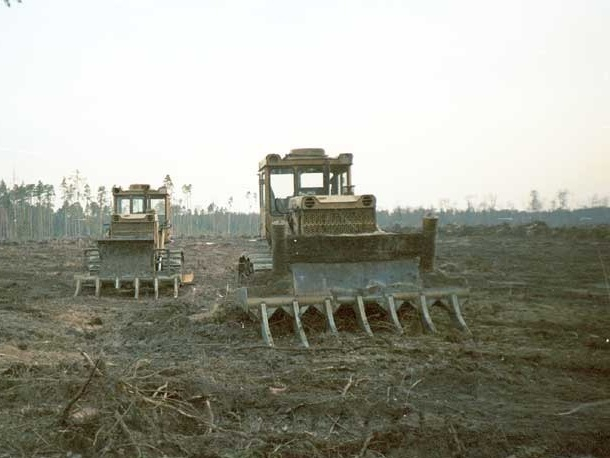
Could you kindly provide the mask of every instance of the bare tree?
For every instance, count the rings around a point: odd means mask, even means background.
[[[170,199],[172,198],[173,194],[173,190],[174,186],[171,178],[169,174],[167,174],[163,180],[163,184],[166,188],[168,192],[170,195]]]
[[[467,205],[467,211],[470,212],[474,212],[475,208],[474,199],[477,197],[474,195],[470,194],[465,197]]]
[[[542,204],[540,199],[539,192],[536,190],[531,190],[530,193],[530,199],[529,203],[528,208],[530,211],[537,212],[542,210]]]
[[[257,205],[258,196],[256,192],[252,192],[248,191],[246,194],[246,197],[248,204],[249,211],[248,216],[248,225],[250,234],[254,234],[253,223],[254,216],[253,212],[253,208]]]
[[[230,196],[227,203],[227,209],[228,207],[227,216],[227,234],[231,236],[231,215],[233,202],[233,198],[234,197]]]
[[[185,200],[186,214],[187,219],[186,230],[187,235],[192,235],[192,223],[193,219],[191,216],[191,204],[192,184],[186,184],[182,186],[182,192],[184,196]]]
[[[192,184],[186,184],[182,186],[182,193],[184,194],[185,200],[185,205],[188,211],[191,207],[191,206]]]
[[[498,199],[496,194],[488,194],[486,197],[487,206],[488,210],[495,210],[497,205],[497,201]]]
[[[563,189],[558,191],[557,196],[558,209],[566,210],[568,207],[568,201],[569,193],[567,189]]]

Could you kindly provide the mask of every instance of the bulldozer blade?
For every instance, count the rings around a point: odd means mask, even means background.
[[[291,265],[295,296],[320,295],[336,296],[344,294],[363,295],[373,292],[381,291],[389,293],[393,291],[417,290],[419,286],[419,270],[418,263],[414,260],[394,260],[396,261],[358,262],[332,263],[296,263]]]
[[[398,319],[395,302],[391,292],[415,290],[419,289],[419,266],[417,260],[395,260],[391,261],[375,261],[335,263],[296,263],[291,266],[293,277],[293,285],[296,296],[315,295],[322,295],[335,297],[339,295],[352,295],[356,297],[353,307],[358,324],[367,335],[373,336],[365,311],[363,295],[374,293],[380,294],[383,299],[376,301],[388,314],[390,319],[398,333],[403,333],[403,329]],[[331,321],[327,318],[331,332],[336,332],[336,327],[331,327]]]
[[[154,249],[154,241],[146,239],[145,240],[127,239],[108,239],[108,240],[98,240],[101,261],[100,268],[100,276],[105,278],[132,277],[130,278],[150,276],[154,270],[154,262],[152,254]]]

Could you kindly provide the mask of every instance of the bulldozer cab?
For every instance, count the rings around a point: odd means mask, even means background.
[[[303,149],[294,149],[283,157],[277,154],[269,154],[259,165],[259,188],[261,221],[260,234],[270,240],[270,229],[273,221],[286,220],[292,210],[291,199],[300,196],[340,196],[353,195],[353,187],[351,177],[352,154],[341,154],[336,157],[328,157],[324,150],[319,148],[305,148]]]
[[[160,249],[164,248],[165,243],[169,241],[171,235],[170,230],[171,226],[170,219],[171,206],[169,193],[165,187],[151,189],[149,185],[141,184],[135,184],[124,190],[120,187],[114,187],[112,191],[113,195],[113,214],[109,230],[108,237],[114,239],[123,238],[147,240],[154,240],[155,248]]]

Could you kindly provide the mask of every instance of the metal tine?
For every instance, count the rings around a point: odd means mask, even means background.
[[[261,330],[263,339],[268,346],[273,347],[274,343],[272,335],[270,329],[268,318],[268,310],[266,304],[261,301],[260,308]]]
[[[390,295],[386,296],[384,302],[383,306],[389,314],[391,320],[395,327],[398,334],[404,334],[404,330],[398,318],[394,296],[390,294]]]
[[[335,323],[334,316],[334,312],[335,310],[330,298],[326,298],[324,302],[324,311],[326,318],[327,325],[328,329],[333,335],[338,336],[338,331]]]
[[[294,320],[294,328],[295,332],[299,338],[304,348],[309,348],[308,340],[304,330],[302,322],[300,318],[300,308],[299,304],[297,300],[292,300],[292,313]]]
[[[138,299],[139,295],[140,280],[137,276],[134,280],[134,287],[135,291],[134,295],[135,299]]]
[[[373,333],[371,329],[366,316],[364,304],[363,297],[359,295],[356,298],[356,302],[353,307],[355,312],[358,323],[365,333],[372,337]]]
[[[435,326],[430,316],[425,295],[421,294],[419,300],[418,309],[420,317],[421,322],[425,332],[430,333],[436,333],[437,331]]]
[[[117,276],[115,279],[115,289],[119,290],[121,286],[119,277]]]
[[[100,297],[101,289],[101,281],[99,277],[96,277],[95,280],[95,297],[99,298]]]
[[[76,289],[74,295],[74,297],[76,297],[80,294],[81,290],[81,279],[79,278],[77,279],[76,280]]]
[[[158,300],[159,296],[159,282],[158,277],[155,277],[153,282],[154,286],[154,292],[155,300]]]
[[[178,298],[178,291],[179,285],[178,278],[176,275],[174,278],[174,298]]]
[[[450,308],[448,308],[451,319],[454,326],[461,331],[468,334],[472,334],[468,327],[463,317],[461,312],[461,308],[458,296],[455,294],[450,295]]]

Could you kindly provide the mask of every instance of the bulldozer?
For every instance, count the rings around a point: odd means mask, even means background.
[[[253,251],[240,256],[237,267],[238,287],[236,291],[238,303],[247,314],[260,321],[262,338],[268,346],[274,346],[269,320],[280,309],[291,318],[296,336],[303,347],[310,347],[302,320],[302,315],[312,308],[323,315],[329,332],[337,336],[338,330],[334,318],[340,306],[352,307],[359,326],[368,335],[373,335],[366,312],[366,305],[376,304],[384,310],[394,329],[402,335],[405,331],[397,315],[401,307],[410,306],[417,309],[424,332],[437,332],[430,314],[430,305],[441,305],[447,310],[452,324],[461,332],[470,333],[462,314],[461,301],[469,296],[469,288],[455,284],[435,268],[436,241],[438,220],[435,216],[424,216],[421,230],[413,233],[392,233],[379,230],[376,219],[376,197],[371,194],[355,195],[351,172],[353,154],[341,154],[330,158],[322,148],[301,148],[284,155],[269,154],[259,163],[260,239]]]
[[[133,286],[135,298],[139,296],[141,285],[145,283],[153,286],[155,299],[159,298],[160,285],[172,284],[174,298],[178,297],[179,286],[193,282],[193,274],[183,272],[184,256],[182,250],[171,250],[167,246],[171,241],[171,206],[170,195],[165,186],[154,190],[147,184],[131,184],[127,190],[116,186],[112,187],[112,212],[111,219],[103,238],[97,240],[95,246],[84,250],[84,268],[87,273],[75,275],[76,288],[74,296],[78,296],[82,291],[84,285],[93,285],[95,289],[95,296],[99,297],[104,283],[112,283],[117,290],[128,283]]]

